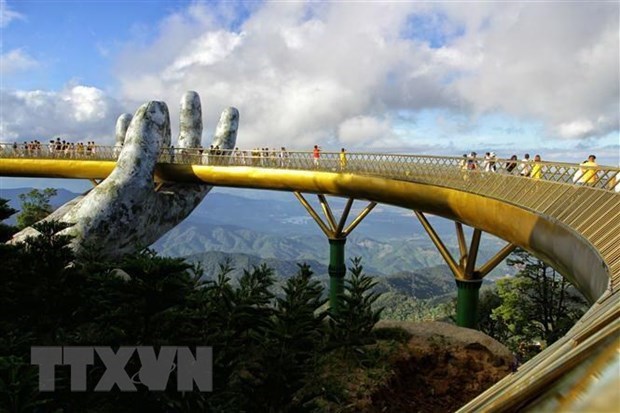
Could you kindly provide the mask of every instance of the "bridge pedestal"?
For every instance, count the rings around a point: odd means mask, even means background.
[[[329,239],[330,251],[330,258],[328,270],[330,278],[329,300],[330,310],[331,314],[336,314],[340,311],[342,302],[341,297],[344,292],[344,279],[346,274],[345,255],[345,248],[346,238],[342,238],[340,239]]]
[[[482,232],[478,229],[474,228],[469,248],[466,242],[462,224],[455,221],[456,232],[460,256],[458,262],[454,258],[421,211],[413,211],[426,231],[453,274],[455,278],[457,286],[457,326],[475,329],[476,327],[479,290],[482,283],[482,278],[486,275],[505,259],[517,247],[513,244],[509,243],[502,247],[491,259],[476,269],[476,263]]]
[[[482,279],[478,280],[467,280],[455,279],[457,287],[457,299],[456,320],[457,326],[475,329],[477,328],[477,319],[478,307],[479,291],[482,284]]]
[[[328,270],[330,278],[330,286],[329,297],[330,313],[337,314],[340,310],[342,306],[342,298],[344,291],[344,278],[346,274],[345,255],[345,248],[346,238],[353,230],[371,211],[376,206],[376,202],[371,202],[345,227],[350,212],[354,201],[353,197],[348,199],[341,216],[339,220],[337,221],[324,195],[317,195],[320,204],[327,221],[323,221],[301,193],[295,192],[294,194],[327,237],[329,241],[330,249],[330,258]]]

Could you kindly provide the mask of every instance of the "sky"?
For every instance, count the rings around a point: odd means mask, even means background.
[[[175,136],[181,95],[191,89],[201,95],[204,120],[203,145],[209,145],[220,112],[230,105],[240,110],[239,148],[263,146],[305,150],[318,143],[325,150],[338,150],[428,154],[459,156],[464,153],[494,151],[499,157],[539,153],[543,160],[580,162],[593,152],[601,165],[620,164],[620,3],[616,1],[447,1],[425,2],[397,1],[264,1],[46,0],[0,0],[0,141],[48,140],[57,136],[73,141],[95,140],[101,144],[113,144],[115,119],[123,112],[133,113],[146,100],[167,101]]]

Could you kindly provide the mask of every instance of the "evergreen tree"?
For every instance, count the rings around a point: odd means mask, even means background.
[[[17,218],[17,225],[19,229],[22,229],[30,226],[48,216],[53,210],[50,201],[51,198],[57,195],[57,190],[52,188],[47,188],[42,191],[37,189],[33,189],[26,194],[20,194],[19,198],[21,202],[21,211]]]
[[[370,308],[376,296],[368,292],[374,282],[363,274],[359,261],[355,261],[352,280],[347,284],[347,302],[339,322],[341,326],[349,319],[348,331],[337,336],[325,321],[323,288],[307,265],[301,265],[296,276],[287,279],[282,292],[275,295],[273,270],[263,265],[245,271],[236,284],[227,276],[232,269],[229,263],[223,263],[214,281],[202,281],[202,271],[181,259],[161,257],[148,249],[116,261],[83,261],[97,256],[93,250],[77,258],[69,247],[72,238],[56,234],[67,225],[50,221],[34,225],[41,234],[16,245],[0,245],[0,261],[4,265],[0,277],[0,301],[4,307],[0,314],[0,411],[60,411],[125,412],[146,411],[163,413],[201,411],[235,412],[242,411],[307,411],[326,393],[319,374],[327,369],[325,362],[343,347],[364,345],[379,314]],[[87,392],[70,392],[70,368],[56,368],[56,392],[38,393],[38,367],[30,365],[30,347],[42,345],[50,346],[165,346],[213,346],[213,392],[176,392],[176,370],[170,373],[167,392],[153,392],[136,382],[137,392],[98,392],[92,391],[106,370],[98,358],[87,370]],[[129,377],[139,377],[140,359],[134,355],[124,367]],[[346,395],[339,389],[331,391],[334,400],[346,400]],[[330,339],[331,334],[343,340]]]
[[[342,345],[349,347],[355,347],[373,342],[373,337],[372,330],[375,324],[379,321],[383,308],[374,309],[373,305],[380,295],[379,293],[372,291],[378,282],[363,272],[363,268],[360,257],[352,259],[352,265],[349,269],[351,277],[345,280],[345,290],[341,300],[343,300],[342,311],[337,314],[330,314],[332,336],[334,340]]]
[[[507,345],[524,360],[529,358],[564,335],[586,311],[588,307],[586,300],[572,285],[569,281],[542,261],[519,249],[515,251],[508,260],[509,264],[517,267],[520,271],[513,277],[507,277],[497,281],[497,289],[489,291],[482,295],[480,309],[481,330]]]
[[[283,288],[284,296],[276,298],[273,313],[259,331],[262,337],[257,343],[257,363],[248,370],[252,377],[244,391],[250,396],[255,409],[259,411],[302,411],[302,403],[295,397],[316,372],[316,366],[325,342],[326,330],[323,321],[327,313],[320,310],[327,300],[322,297],[323,289],[318,281],[312,279],[312,272],[308,265],[302,264],[294,277],[288,278]]]

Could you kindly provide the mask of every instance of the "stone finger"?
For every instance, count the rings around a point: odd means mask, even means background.
[[[239,113],[237,109],[233,107],[229,107],[224,110],[221,115],[215,132],[212,144],[214,147],[218,147],[222,149],[233,149],[235,146],[239,122]]]
[[[180,103],[180,118],[178,144],[178,148],[196,148],[200,147],[203,127],[202,120],[202,113],[200,97],[196,91],[188,91],[183,96]]]
[[[118,117],[116,122],[115,133],[115,146],[121,146],[123,145],[128,128],[132,119],[132,115],[128,113],[124,113]]]

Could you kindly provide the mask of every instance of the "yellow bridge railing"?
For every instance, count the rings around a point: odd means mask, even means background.
[[[487,160],[478,158],[376,153],[346,153],[343,161],[340,152],[321,152],[319,158],[315,160],[310,152],[305,151],[223,150],[209,150],[209,148],[163,148],[159,157],[159,163],[223,166],[242,166],[327,171],[354,172],[360,174],[368,174],[404,180],[424,181],[428,179],[428,183],[452,186],[451,184],[469,179],[473,180],[494,174],[585,186],[611,191],[620,192],[620,168],[604,166],[588,166],[577,164],[540,161],[541,162],[504,159]],[[99,146],[77,148],[55,149],[45,145],[31,147],[24,144],[0,144],[0,158],[53,159],[115,161],[120,153],[121,147]]]

